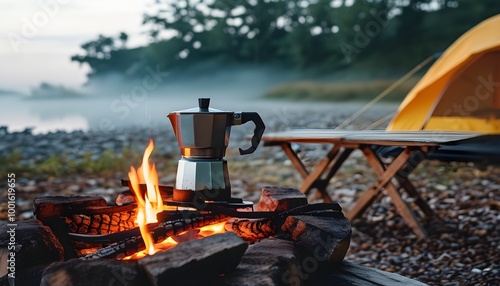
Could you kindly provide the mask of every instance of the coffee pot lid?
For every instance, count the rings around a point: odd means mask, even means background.
[[[185,109],[186,110],[176,111],[175,111],[171,113],[179,114],[183,114],[204,113],[232,113],[232,112],[211,108],[209,106],[210,102],[210,98],[198,98],[198,100],[199,106],[195,108]]]

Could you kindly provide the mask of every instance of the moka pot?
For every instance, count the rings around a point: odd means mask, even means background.
[[[180,111],[173,112],[168,115],[178,142],[182,158],[179,161],[174,192],[174,201],[190,201],[197,197],[207,201],[229,201],[231,197],[231,190],[227,166],[227,162],[224,158],[230,135],[231,127],[235,125],[240,125],[252,120],[255,125],[254,133],[251,140],[251,146],[246,149],[239,148],[239,154],[244,155],[253,153],[259,144],[266,126],[257,112],[233,112],[209,108],[210,98],[199,98],[199,107]]]

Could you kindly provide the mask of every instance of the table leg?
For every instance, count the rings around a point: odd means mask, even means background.
[[[422,211],[427,217],[439,217],[432,209],[427,203],[420,195],[408,178],[398,178],[398,181],[403,188],[415,199],[415,203]]]
[[[330,181],[337,172],[354,149],[352,148],[343,148],[336,157],[333,161],[333,164],[325,178],[321,180],[316,184],[316,188],[321,192],[323,199],[326,202],[330,202],[332,201],[327,191],[327,187]]]
[[[438,217],[437,215],[430,207],[427,203],[420,195],[414,186],[408,178],[408,176],[417,166],[421,162],[425,159],[425,153],[421,150],[416,150],[412,155],[406,168],[402,171],[398,172],[396,178],[401,186],[407,191],[407,193],[415,199],[415,203],[423,212],[427,217]]]
[[[368,146],[362,146],[361,148],[369,163],[378,176],[378,181],[359,199],[354,208],[346,216],[351,220],[360,215],[371,205],[384,187],[391,198],[398,212],[417,235],[421,239],[426,236],[425,230],[423,228],[417,220],[415,216],[401,196],[397,189],[391,181],[402,168],[407,164],[410,157],[414,150],[411,148],[405,148],[393,161],[386,169],[385,165],[372,149]]]
[[[314,168],[310,173],[304,180],[298,189],[303,193],[307,194],[313,186],[320,178],[338,153],[341,147],[335,144],[328,153],[325,158],[322,159]]]
[[[282,143],[281,146],[287,156],[291,161],[293,165],[297,170],[303,179],[307,178],[309,176],[309,172],[308,171],[304,165],[301,160],[293,150],[291,147],[291,144],[287,143]]]

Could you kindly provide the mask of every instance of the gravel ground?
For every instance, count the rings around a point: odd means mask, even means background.
[[[500,168],[495,166],[479,166],[469,163],[446,163],[435,161],[424,161],[410,177],[421,194],[439,217],[430,219],[420,218],[429,234],[427,239],[419,241],[398,215],[390,200],[385,197],[371,206],[362,217],[353,221],[353,234],[347,258],[360,264],[403,275],[433,285],[500,285]],[[156,157],[162,184],[173,184],[175,179],[175,165],[178,159],[176,143],[172,132],[165,132],[164,127],[155,131],[132,127],[128,129],[104,134],[96,131],[67,133],[63,132],[33,135],[28,132],[9,133],[0,128],[0,158],[4,158],[15,148],[20,150],[23,158],[19,164],[40,164],[54,154],[66,154],[70,160],[80,160],[85,153],[90,153],[95,160],[107,150],[120,154],[124,148],[144,149],[148,136],[154,137],[156,144]],[[261,188],[266,185],[276,185],[297,187],[301,179],[279,147],[259,148],[255,154],[244,157],[237,155],[235,150],[240,146],[247,146],[246,136],[251,133],[251,128],[233,128],[228,156],[233,195],[254,201],[258,200]],[[123,188],[118,184],[128,170],[128,166],[123,166],[123,171],[102,177],[92,174],[78,175],[65,173],[63,169],[55,176],[17,174],[16,186],[17,190],[16,213],[18,220],[32,217],[32,201],[35,197],[47,195],[102,195],[111,202]],[[335,178],[330,183],[328,191],[347,210],[374,180],[375,176],[360,153],[353,153]],[[331,128],[339,124],[353,110],[343,109],[333,114],[326,108],[320,110],[311,109],[303,111],[281,109],[281,114],[274,109],[266,111],[262,114],[269,131],[285,130],[290,127]],[[307,166],[312,166],[327,152],[327,146],[317,145],[296,145]],[[364,128],[391,111],[393,106],[364,114],[363,118],[349,128]],[[0,200],[0,220],[4,223],[6,218],[7,200],[3,196]],[[6,187],[6,179],[0,185]],[[408,203],[412,206],[411,200],[407,198]]]

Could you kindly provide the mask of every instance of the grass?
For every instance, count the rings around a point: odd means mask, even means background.
[[[267,91],[264,97],[270,99],[306,100],[321,101],[368,101],[374,98],[396,81],[394,80],[374,80],[372,81],[337,83],[304,82],[290,83],[277,86]],[[394,90],[386,96],[383,100],[392,102],[401,101],[416,83],[419,79],[415,77],[404,82]]]
[[[0,158],[0,171],[4,172],[13,172],[27,176],[34,175],[43,175],[61,177],[69,176],[77,174],[81,175],[88,174],[106,176],[111,176],[117,172],[128,172],[130,165],[137,167],[141,164],[142,153],[131,149],[125,148],[120,155],[108,150],[104,151],[97,159],[92,159],[92,153],[85,153],[82,157],[74,159],[70,159],[64,154],[53,155],[46,160],[39,162],[29,161],[24,158],[19,150],[14,150],[9,156]]]

